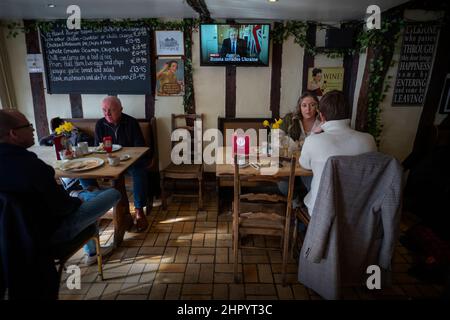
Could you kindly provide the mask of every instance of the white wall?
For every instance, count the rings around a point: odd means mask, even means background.
[[[303,63],[304,49],[294,42],[294,37],[289,37],[283,44],[282,66],[281,73],[281,87],[280,110],[280,115],[283,116],[287,113],[291,112],[295,110],[298,98],[301,94],[302,89]]]
[[[18,108],[35,126],[30,80],[26,63],[26,54],[25,37],[23,33],[19,33],[16,38],[8,39],[5,40],[8,57],[10,64],[14,88],[16,92],[16,99]],[[5,39],[7,36],[7,30],[5,27],[4,32]]]

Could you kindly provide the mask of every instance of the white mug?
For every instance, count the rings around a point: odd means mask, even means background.
[[[107,158],[110,166],[118,166],[120,163],[120,158],[116,156],[112,156]]]

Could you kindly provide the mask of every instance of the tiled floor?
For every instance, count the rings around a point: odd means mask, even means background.
[[[233,274],[233,258],[231,244],[231,214],[226,212],[218,215],[216,194],[213,187],[207,194],[205,211],[198,211],[196,200],[172,199],[166,212],[155,206],[148,218],[151,227],[147,233],[127,233],[123,243],[104,264],[105,281],[101,281],[97,275],[97,266],[85,267],[82,263],[82,252],[77,253],[68,264],[79,264],[82,273],[80,290],[68,290],[63,278],[60,293],[60,299],[172,299],[284,299],[317,300],[321,297],[297,282],[297,263],[293,260],[289,260],[287,280],[289,285],[281,286],[281,255],[279,251],[268,252],[259,250],[242,252],[241,257],[240,274],[243,279],[242,283],[234,283]],[[407,274],[413,257],[404,247],[397,245],[394,258],[393,287],[375,292],[358,288],[345,289],[345,299],[397,299],[438,298],[444,288],[440,286],[423,283]],[[102,230],[101,239],[103,243],[111,243],[113,230],[111,220],[103,219],[101,223]],[[254,238],[255,245],[278,246],[280,240],[274,239]],[[407,226],[402,222],[402,229]]]

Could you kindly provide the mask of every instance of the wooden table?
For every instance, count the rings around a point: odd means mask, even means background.
[[[231,154],[232,154],[230,147],[220,147],[216,154],[216,174],[217,192],[219,197],[218,202],[218,206],[219,214],[222,207],[221,202],[221,196],[223,193],[221,188],[226,187],[233,187],[234,166]],[[290,170],[288,161],[284,161],[280,160],[281,166],[273,176],[278,177],[289,177]],[[295,172],[295,176],[313,176],[312,171],[301,167],[297,156]],[[249,175],[259,175],[264,174],[264,170],[258,170],[250,166],[239,170],[240,174]],[[260,157],[266,159],[270,159],[270,157]]]
[[[103,159],[106,162],[101,166],[97,168],[85,171],[75,172],[64,171],[55,169],[55,178],[62,178],[103,179],[111,179],[113,183],[113,187],[117,189],[122,195],[121,199],[117,205],[113,208],[114,238],[114,246],[119,246],[123,239],[125,233],[132,225],[132,221],[130,213],[128,199],[125,188],[124,172],[150,149],[146,147],[124,147],[113,154],[119,157],[124,154],[129,154],[131,158],[129,160],[123,161],[117,166],[109,166],[106,154],[95,153],[84,156],[87,157],[94,157]],[[49,165],[55,168],[56,159],[56,154],[53,147],[38,146],[34,146],[28,149],[28,150],[37,154],[37,156]]]

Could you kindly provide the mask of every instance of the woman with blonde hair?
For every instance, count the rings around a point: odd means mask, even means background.
[[[312,92],[305,92],[299,97],[297,104],[297,108],[294,112],[286,114],[280,127],[294,142],[301,146],[308,135],[315,134],[322,132],[320,119],[319,121],[318,117],[319,100]],[[311,177],[296,177],[294,192],[302,194],[309,190],[311,182]],[[287,195],[288,185],[288,181],[282,181],[278,183],[278,187],[281,193]],[[298,199],[294,195],[294,208],[300,199]]]
[[[318,118],[319,99],[315,95],[309,92],[305,92],[299,97],[297,104],[297,109],[293,112],[285,115],[281,128],[292,140],[303,142],[305,138],[311,134],[319,133],[323,130],[320,127],[320,121]]]

